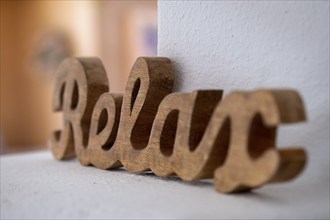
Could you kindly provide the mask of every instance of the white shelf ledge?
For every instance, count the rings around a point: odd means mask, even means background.
[[[149,173],[136,175],[124,170],[105,171],[92,167],[81,166],[77,160],[65,161],[57,161],[53,159],[51,153],[47,151],[21,154],[1,155],[1,219],[20,219],[73,218],[77,219],[88,218],[171,218],[175,219],[210,218],[231,218],[274,219],[283,218],[306,219],[329,218],[329,183],[310,180],[306,177],[298,179],[290,183],[265,186],[251,193],[228,195],[217,193],[210,182],[196,182],[190,183],[182,181],[175,177],[161,178]]]

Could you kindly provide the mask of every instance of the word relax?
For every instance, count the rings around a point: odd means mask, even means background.
[[[82,165],[91,165],[103,169],[117,168],[123,166],[132,172],[151,171],[159,176],[168,176],[174,174],[187,181],[208,178],[215,178],[215,189],[226,193],[250,190],[270,182],[281,182],[290,180],[302,172],[306,159],[306,155],[303,149],[275,149],[276,128],[279,124],[297,122],[305,120],[304,108],[299,94],[292,90],[259,90],[251,92],[233,92],[222,99],[222,90],[195,91],[191,93],[172,93],[174,78],[171,62],[168,58],[158,57],[153,58],[139,57],[131,70],[124,95],[109,93],[109,86],[105,70],[100,60],[96,58],[68,58],[58,67],[52,107],[54,111],[63,111],[64,125],[63,129],[52,134],[49,141],[54,157],[60,160],[77,156]]]

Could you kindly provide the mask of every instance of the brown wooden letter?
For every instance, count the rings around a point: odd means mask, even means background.
[[[108,83],[105,71],[101,62],[98,58],[68,58],[61,64],[56,73],[57,80],[54,89],[54,96],[52,104],[53,108],[53,111],[63,111],[63,130],[54,132],[51,136],[49,144],[56,159],[64,159],[72,157],[77,154],[82,164],[88,164],[88,154],[86,149],[88,142],[89,131],[92,111],[97,100],[100,95],[108,91]]]
[[[306,120],[303,105],[298,93],[292,90],[259,90],[254,92],[234,92],[227,96],[215,114],[223,114],[230,119],[231,129],[230,143],[226,160],[224,165],[216,169],[215,174],[215,186],[218,191],[223,192],[232,192],[243,191],[258,187],[269,182],[281,182],[289,180],[298,175],[302,170],[305,164],[306,156],[303,149],[277,150],[275,141],[276,133],[276,127],[282,123],[292,123]]]

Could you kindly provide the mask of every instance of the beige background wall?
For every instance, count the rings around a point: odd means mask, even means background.
[[[50,108],[52,88],[52,80],[54,76],[54,68],[47,69],[41,68],[37,61],[45,62],[47,53],[55,53],[62,44],[53,36],[57,34],[67,39],[68,49],[66,56],[97,56],[102,59],[107,70],[111,85],[112,91],[119,92],[123,91],[132,64],[137,56],[146,55],[152,55],[145,49],[133,48],[137,44],[141,44],[137,37],[141,35],[137,30],[131,32],[139,26],[134,21],[140,21],[144,24],[157,26],[157,7],[155,1],[147,2],[119,2],[107,1],[103,2],[95,1],[1,1],[1,96],[1,109],[0,125],[1,153],[39,148],[45,148],[49,134],[56,127],[60,127],[61,123],[60,114],[53,114]]]

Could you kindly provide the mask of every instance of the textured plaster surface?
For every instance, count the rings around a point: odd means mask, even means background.
[[[65,161],[55,161],[49,151],[14,155],[0,156],[1,168],[1,219],[67,219],[71,218],[78,219],[89,218],[93,219],[108,218],[122,219],[127,218],[142,219],[169,218],[174,219],[213,218],[220,219],[239,218],[262,219],[287,219],[291,218],[298,219],[304,218],[308,219],[329,218],[328,195],[323,192],[324,183],[312,180],[308,181],[297,180],[287,184],[270,185],[256,190],[252,193],[231,195],[219,194],[214,190],[212,182],[194,182],[190,183],[179,180],[175,177],[161,178],[149,173],[141,174],[132,174],[125,170],[110,171],[80,165],[77,160]]]
[[[158,6],[159,33],[158,46],[158,55],[171,58],[173,62],[177,81],[176,90],[186,92],[198,89],[206,89],[215,88],[225,90],[225,94],[234,90],[253,90],[259,88],[292,88],[298,91],[303,98],[308,119],[306,123],[283,125],[279,128],[278,141],[278,147],[293,146],[303,146],[307,150],[309,159],[307,169],[300,178],[304,180],[312,178],[325,183],[324,193],[329,194],[329,70],[329,1],[196,1],[192,2],[180,1],[159,1]]]

